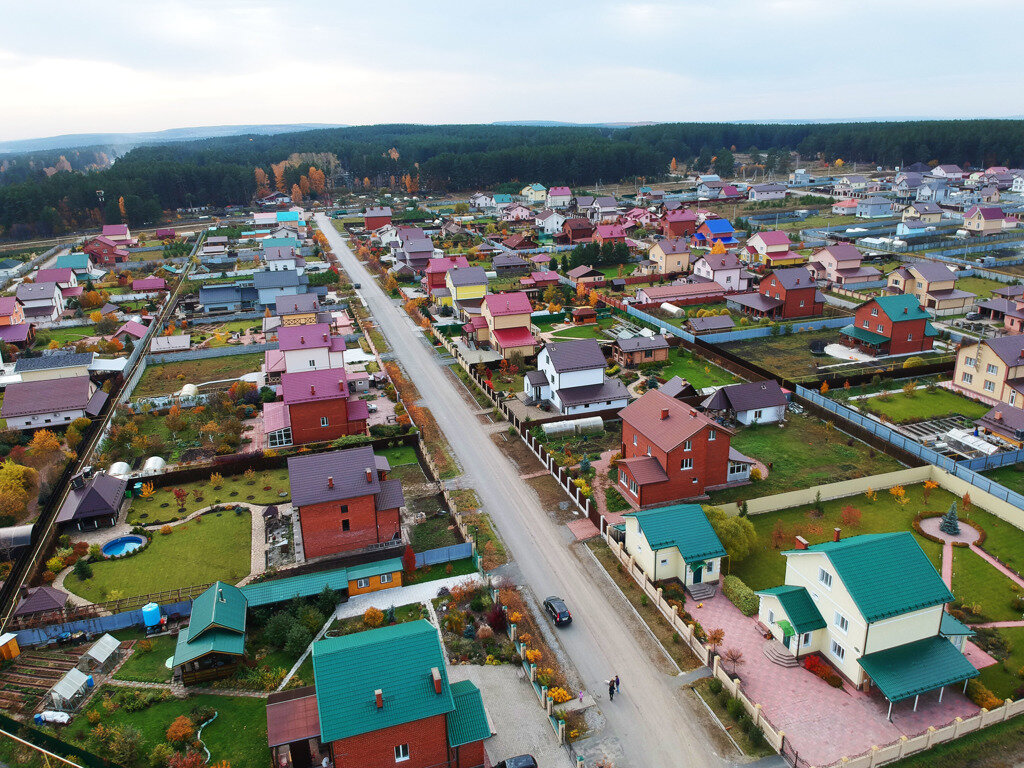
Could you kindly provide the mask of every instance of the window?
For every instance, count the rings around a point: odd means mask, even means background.
[[[907,337],[907,341],[912,341],[913,339],[913,335],[912,333],[908,333]]]
[[[883,326],[882,324],[878,324],[877,327],[877,332],[881,334],[882,332],[883,334]]]
[[[975,358],[971,357],[964,357],[964,363],[966,366],[975,367],[976,362]]]
[[[876,307],[872,309],[871,314],[873,317],[877,317],[878,315],[878,311],[877,307]]]
[[[994,382],[987,380],[984,383],[984,390],[988,392],[994,392],[995,388]]]
[[[839,612],[837,610],[834,615],[834,623],[844,634],[848,632],[849,628],[849,620]]]
[[[688,438],[684,443],[684,451],[690,451],[692,448],[692,441]]]
[[[636,446],[637,446],[638,442],[637,436],[635,433],[633,436],[633,445]]]
[[[969,373],[965,372],[962,375],[962,381],[965,383],[972,383],[973,379],[973,375]]]
[[[309,364],[310,368],[314,368],[315,370],[316,365],[316,361],[312,359],[310,361],[309,359]]]
[[[693,468],[693,462],[692,458],[686,458],[681,460],[680,470],[689,470]]]
[[[326,416],[322,416],[320,420],[320,425],[321,427],[325,427],[329,426],[329,418]]]
[[[843,661],[845,657],[845,650],[835,639],[831,640],[830,651],[833,656],[838,660]]]
[[[919,288],[919,289],[923,287],[923,283],[921,281],[917,281],[916,283],[916,287]]]
[[[715,441],[717,436],[717,432],[714,428],[709,431],[708,441]]]
[[[708,560],[705,567],[705,572],[709,574],[714,572],[714,560]]]
[[[649,458],[651,455],[651,446],[648,446],[646,450],[646,454]]]
[[[997,366],[993,364],[987,364],[986,369],[986,373],[991,374],[997,374],[998,370]]]
[[[862,324],[863,328],[867,329],[870,327],[869,320],[865,319]]]
[[[1015,405],[1017,393],[1016,391],[1011,391],[1009,399],[1009,404],[1012,405],[1010,406]]]
[[[346,518],[341,521],[341,525],[342,531],[350,531],[350,520]]]
[[[800,642],[801,646],[807,646],[811,641],[811,633],[807,632],[802,635]]]
[[[759,420],[762,418],[763,414],[763,410],[761,409],[756,409],[753,415],[755,420]]]
[[[827,588],[831,590],[832,582],[832,575],[827,571],[823,568],[819,568],[818,577],[818,581]]]
[[[390,573],[385,573],[380,576],[380,584],[384,584],[392,582],[394,576]]]
[[[774,624],[775,622],[775,618],[773,610],[769,610],[768,613],[768,621],[769,625]]]
[[[404,761],[409,759],[409,745],[407,744],[397,745],[394,749],[395,753],[395,761],[398,762]]]
[[[367,588],[369,585],[369,578],[358,578],[357,581],[357,588]]]
[[[800,307],[804,307],[805,303],[805,301],[804,300],[800,300],[799,305]]]

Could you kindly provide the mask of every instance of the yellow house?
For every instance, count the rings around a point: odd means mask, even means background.
[[[699,504],[680,504],[660,508],[628,513],[624,517],[625,538],[624,543],[625,550],[653,582],[676,579],[699,598],[711,592],[706,586],[703,591],[697,585],[718,583],[722,558],[728,555]]]
[[[538,183],[533,183],[523,188],[520,192],[520,196],[524,198],[530,204],[539,204],[543,205],[546,201],[547,197],[547,188]]]
[[[1017,407],[1024,407],[1024,335],[1008,335],[961,346],[957,354],[952,385],[954,390],[992,405],[1002,403]]]
[[[383,561],[377,561],[347,568],[348,590],[349,596],[358,595],[390,588],[402,586],[403,565],[401,558],[393,558]]]
[[[481,318],[485,327],[476,331],[478,341],[489,341],[493,348],[506,359],[517,353],[529,358],[536,353],[537,342],[531,331],[531,320],[532,306],[526,294],[522,292],[485,295],[481,310]]]
[[[813,653],[821,654],[846,680],[858,687],[876,686],[890,702],[890,717],[893,703],[913,697],[917,703],[918,695],[938,689],[940,701],[945,686],[964,683],[979,673],[957,647],[969,630],[945,614],[944,607],[954,597],[910,531],[864,535],[841,539],[837,528],[834,541],[811,545],[798,536],[796,549],[782,553],[786,558],[785,584],[760,592],[759,619],[779,643],[773,653],[798,657]]]
[[[983,235],[997,234],[1001,233],[1004,227],[1004,213],[1000,207],[985,207],[975,205],[964,214],[964,227],[967,231]]]
[[[690,267],[690,252],[685,238],[667,238],[657,242],[648,252],[648,259],[654,263],[656,272],[660,274],[665,274],[683,272],[688,272]]]
[[[453,301],[462,301],[474,299],[482,299],[486,293],[488,280],[483,267],[462,267],[450,269],[445,276],[445,283],[448,290],[448,296],[438,295],[437,303],[451,305]]]
[[[922,261],[898,268],[889,274],[887,289],[892,293],[900,293],[914,295],[921,306],[937,315],[962,313],[966,311],[978,297],[974,294],[955,288],[956,273],[944,264]]]

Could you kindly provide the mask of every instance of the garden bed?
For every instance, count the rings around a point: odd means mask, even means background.
[[[173,394],[179,391],[187,383],[199,385],[206,382],[235,379],[247,373],[251,373],[260,369],[264,357],[263,353],[246,353],[237,355],[191,361],[183,361],[148,365],[132,395],[132,399],[138,399]]]
[[[433,603],[441,626],[441,636],[453,663],[493,664],[508,663],[518,658],[513,644],[506,635],[507,619],[500,605],[495,604],[487,588],[480,584],[461,584],[453,587],[446,594],[434,599]]]
[[[283,468],[255,472],[250,477],[243,473],[223,477],[215,484],[208,480],[154,488],[151,496],[133,498],[127,513],[127,522],[131,525],[151,526],[178,520],[198,510],[217,504],[229,505],[238,502],[267,506],[287,503],[290,499],[290,488],[287,468]],[[174,493],[175,489],[185,491],[187,498],[183,511]]]

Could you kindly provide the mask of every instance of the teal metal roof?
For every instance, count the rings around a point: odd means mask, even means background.
[[[245,635],[220,629],[208,630],[198,638],[190,641],[188,635],[188,628],[179,632],[172,662],[173,667],[195,660],[210,653],[218,653],[242,656],[244,651]]]
[[[945,637],[964,636],[974,636],[976,632],[947,612],[943,612],[940,623],[939,633]]]
[[[290,237],[282,237],[280,238],[268,238],[262,241],[262,245],[264,248],[271,247],[299,247],[299,242],[298,238]]]
[[[419,620],[314,642],[312,654],[322,741],[329,742],[454,711],[455,706],[448,680],[438,632],[428,621]],[[436,667],[441,675],[441,694],[435,692],[431,670]],[[379,689],[383,693],[383,707],[377,708],[374,693]]]
[[[446,715],[449,747],[456,747],[483,740],[491,736],[491,731],[487,719],[480,691],[471,681],[460,681],[451,683],[450,687],[455,706],[454,710]]]
[[[197,640],[206,632],[218,629],[244,634],[246,625],[247,600],[242,591],[235,586],[218,581],[213,584],[193,601],[188,628],[190,642]]]
[[[871,622],[950,602],[954,597],[910,531],[861,535],[835,542],[828,542],[809,546],[807,550],[793,550],[783,553],[788,556],[804,556],[809,552],[818,552],[826,555],[865,619]]]
[[[898,701],[948,685],[978,676],[980,672],[945,637],[935,636],[866,655],[857,660],[860,665],[887,698],[893,702]]]
[[[55,264],[55,268],[61,268],[84,269],[88,266],[89,258],[88,254],[82,253],[71,253],[58,256]]]
[[[652,549],[657,550],[675,547],[687,563],[710,558],[728,556],[700,505],[692,504],[681,504],[655,509],[628,513],[623,517],[634,517],[638,521],[640,529]]]
[[[383,574],[399,572],[403,570],[403,566],[401,558],[391,558],[386,560],[372,562],[359,565],[348,568],[348,580],[353,581],[359,578],[366,578]]]
[[[318,572],[246,585],[241,589],[251,608],[286,601],[296,597],[308,597],[321,593],[326,586],[336,590],[346,589],[349,580],[348,569],[343,568],[334,570]]]
[[[930,337],[936,337],[940,335],[940,331],[933,327],[930,322],[927,322],[925,328],[925,336]]]
[[[852,324],[843,327],[839,334],[851,337],[872,345],[878,345],[890,342],[890,338],[883,335],[856,326]]]
[[[893,321],[914,320],[918,319],[931,320],[931,315],[919,305],[917,298],[911,294],[894,294],[876,297],[873,300],[884,313]]]
[[[757,595],[772,595],[778,599],[783,610],[796,631],[801,634],[825,627],[826,623],[807,591],[804,587],[788,585],[783,585],[774,588],[758,591]]]

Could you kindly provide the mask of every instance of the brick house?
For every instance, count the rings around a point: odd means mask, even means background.
[[[712,248],[717,242],[727,247],[738,245],[733,226],[728,220],[720,218],[707,218],[696,230],[692,237],[692,244],[697,247],[703,247]]]
[[[669,347],[665,335],[655,335],[653,336],[638,336],[626,339],[618,338],[612,345],[613,360],[622,367],[633,367],[644,363],[664,361],[668,359]]]
[[[854,323],[839,330],[844,343],[872,355],[894,355],[928,351],[932,349],[933,339],[938,333],[931,324],[931,316],[919,305],[916,297],[907,293],[888,296],[880,296],[863,303],[856,310]]]
[[[640,508],[671,503],[705,494],[707,490],[748,479],[752,461],[730,447],[731,431],[721,426],[696,409],[656,390],[650,390],[620,412],[622,423],[621,459],[618,464],[617,484],[624,497]]]
[[[626,233],[622,226],[618,224],[603,224],[597,226],[593,236],[594,241],[602,244],[609,243],[625,243]]]
[[[774,320],[787,320],[817,316],[823,313],[825,301],[824,296],[818,289],[811,273],[805,267],[792,267],[771,271],[761,279],[756,292],[734,295],[727,298],[729,306],[757,318],[770,318]]]
[[[957,314],[967,311],[977,298],[975,294],[957,289],[956,284],[957,274],[948,265],[932,262],[923,261],[904,265],[889,273],[886,290],[891,293],[900,293],[913,295],[921,305],[938,315]]]
[[[696,232],[697,224],[697,217],[690,209],[679,209],[667,211],[664,216],[661,223],[661,230],[663,235],[667,238],[683,238],[692,236]]]
[[[273,448],[334,440],[344,435],[365,434],[368,415],[367,402],[350,395],[347,373],[343,367],[281,374],[282,402],[265,403],[264,408],[264,426],[269,447]]]
[[[94,264],[107,266],[127,262],[129,255],[128,251],[108,237],[100,236],[89,240],[83,247],[83,252],[89,256]]]
[[[274,752],[274,765],[316,766],[326,757],[335,768],[393,768],[396,764],[408,768],[479,768],[485,764],[483,742],[491,733],[480,690],[470,681],[449,682],[438,632],[427,620],[419,620],[317,641],[312,647],[314,686],[272,695],[267,704],[268,743]]]
[[[386,207],[373,207],[367,208],[364,214],[364,228],[370,231],[374,231],[380,228],[391,224],[392,220],[392,209]]]
[[[373,545],[394,543],[395,547],[401,545],[400,509],[405,503],[400,481],[387,479],[390,466],[386,458],[376,456],[370,446],[365,446],[318,454],[306,454],[288,457],[288,470],[293,505],[298,511],[306,559],[361,550]]]
[[[562,228],[565,239],[569,244],[574,244],[582,242],[589,242],[594,233],[594,225],[586,218],[579,217],[566,219]]]

